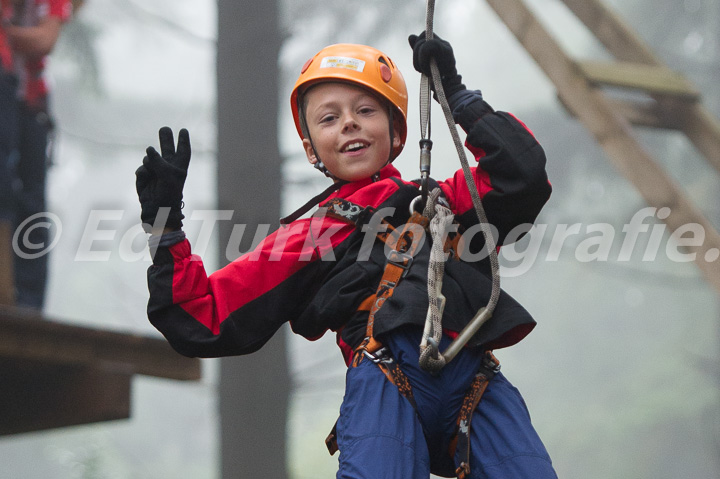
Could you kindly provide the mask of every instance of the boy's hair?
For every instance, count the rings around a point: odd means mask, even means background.
[[[313,85],[327,81],[347,82],[367,89],[389,103],[391,108],[390,117],[397,128],[400,139],[400,146],[393,149],[391,156],[392,160],[399,155],[403,148],[407,137],[407,116],[408,98],[406,85],[403,76],[389,57],[377,49],[368,46],[355,44],[336,44],[324,48],[305,63],[291,94],[291,108],[298,133],[302,139],[309,138],[304,116],[304,93]]]

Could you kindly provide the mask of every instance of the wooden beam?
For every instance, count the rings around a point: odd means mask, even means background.
[[[670,112],[664,111],[655,101],[643,102],[627,100],[623,100],[615,98],[608,98],[607,100],[615,112],[623,117],[632,125],[660,129],[677,130],[677,118]],[[574,113],[569,106],[565,104],[562,98],[558,95],[558,100],[564,107],[569,114],[574,115]]]
[[[201,378],[201,369],[199,359],[183,357],[173,350],[164,339],[84,327],[45,319],[39,314],[17,308],[0,306],[0,358],[41,361],[48,363],[80,366],[131,375],[138,374],[181,380],[196,380]]]
[[[639,38],[617,13],[605,6],[603,2],[598,0],[562,0],[566,5],[576,16],[595,36],[608,50],[616,58],[623,61],[641,63],[657,66],[661,66],[662,62],[658,59],[649,47],[643,42]]]
[[[599,0],[562,0],[577,17],[601,42],[615,58],[623,61],[641,63],[653,66],[663,66],[663,62],[659,59],[638,35],[614,12],[607,7]],[[693,105],[678,105],[679,129],[684,132],[697,149],[716,170],[720,172],[720,121],[704,107],[700,103]],[[676,101],[672,98],[659,96],[655,98],[661,105],[662,109],[668,111],[676,106]]]
[[[127,374],[99,371],[91,368],[63,365],[53,365],[41,362],[1,358],[0,363],[0,403],[2,410],[0,417],[0,436],[23,433],[104,421],[123,419],[130,417],[131,376]]]
[[[615,112],[623,116],[629,122],[634,125],[648,127],[672,130],[677,128],[677,125],[673,118],[665,112],[655,103],[642,103],[613,99],[607,99]]]
[[[659,95],[676,97],[688,101],[697,101],[700,96],[699,91],[681,74],[665,67],[648,65],[639,63],[619,62],[581,61],[576,64],[581,73],[593,84],[607,85],[636,90]]]
[[[0,305],[0,412],[0,436],[90,423],[128,418],[130,414],[131,380],[134,373],[172,379],[189,380],[201,379],[200,360],[184,357],[173,351],[164,339],[84,327],[50,320],[31,310]]]
[[[720,248],[720,236],[711,224],[686,196],[682,190],[664,171],[635,138],[628,120],[616,112],[600,90],[592,86],[588,80],[578,73],[575,64],[537,20],[521,0],[488,0],[489,4],[496,12],[555,85],[564,102],[594,136],[612,162],[627,179],[632,182],[648,204],[657,208],[668,207],[672,213],[664,220],[672,232],[688,224],[697,224],[705,231],[705,240],[702,245],[689,247],[687,252],[695,254],[695,262],[713,288],[720,292],[720,270],[714,261],[708,261]]]
[[[0,220],[0,305],[14,305],[14,289],[13,266],[13,259],[11,242],[12,236],[12,228],[10,222]]]
[[[659,102],[665,110],[673,110],[677,116],[679,128],[688,138],[715,169],[720,173],[720,123],[716,117],[711,113],[700,103],[694,104],[688,104],[685,102],[673,102],[672,99],[660,99]]]

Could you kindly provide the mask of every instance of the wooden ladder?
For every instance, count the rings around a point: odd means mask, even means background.
[[[699,93],[690,81],[661,62],[620,17],[598,0],[561,0],[569,9],[607,49],[615,58],[615,62],[574,61],[547,31],[522,0],[487,0],[489,4],[554,84],[561,102],[591,132],[617,169],[635,186],[649,206],[659,208],[667,207],[672,212],[664,221],[672,232],[688,224],[698,224],[705,230],[705,239],[701,246],[687,246],[686,253],[695,253],[695,262],[708,282],[720,293],[720,269],[717,255],[720,250],[720,236],[715,228],[636,138],[632,125],[650,126],[682,131],[713,167],[720,171],[720,125],[717,119],[702,106]],[[647,94],[651,102],[640,102],[610,98],[602,86],[626,88]]]

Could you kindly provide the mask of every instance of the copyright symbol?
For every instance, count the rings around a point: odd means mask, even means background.
[[[13,235],[12,244],[14,252],[20,257],[24,259],[35,259],[47,254],[56,246],[60,238],[62,230],[62,224],[60,218],[55,214],[48,212],[39,212],[27,218],[18,226]],[[48,241],[49,234],[51,230],[55,230],[52,241]]]

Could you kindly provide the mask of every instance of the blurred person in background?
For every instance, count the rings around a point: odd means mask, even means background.
[[[53,124],[49,109],[49,88],[44,76],[46,58],[57,42],[63,23],[69,20],[73,9],[71,0],[1,0],[3,8],[2,32],[0,36],[0,53],[5,44],[4,65],[10,71],[7,83],[15,88],[15,105],[3,106],[2,112],[5,141],[12,146],[9,153],[3,160],[1,176],[3,192],[0,196],[0,218],[11,224],[13,231],[22,225],[13,263],[16,306],[42,309],[45,297],[48,263],[47,255],[33,257],[33,245],[46,244],[49,240],[48,228],[37,225],[43,221],[41,213],[46,212],[45,196],[47,168],[50,162],[51,139]]]
[[[12,284],[11,253],[10,243],[12,234],[13,215],[11,206],[12,202],[12,182],[9,170],[10,166],[11,153],[15,150],[17,115],[16,97],[17,93],[17,79],[12,73],[12,54],[5,30],[5,26],[10,24],[12,16],[12,0],[0,0],[0,167],[0,285],[0,303],[7,304],[13,301],[14,294],[10,285]]]

